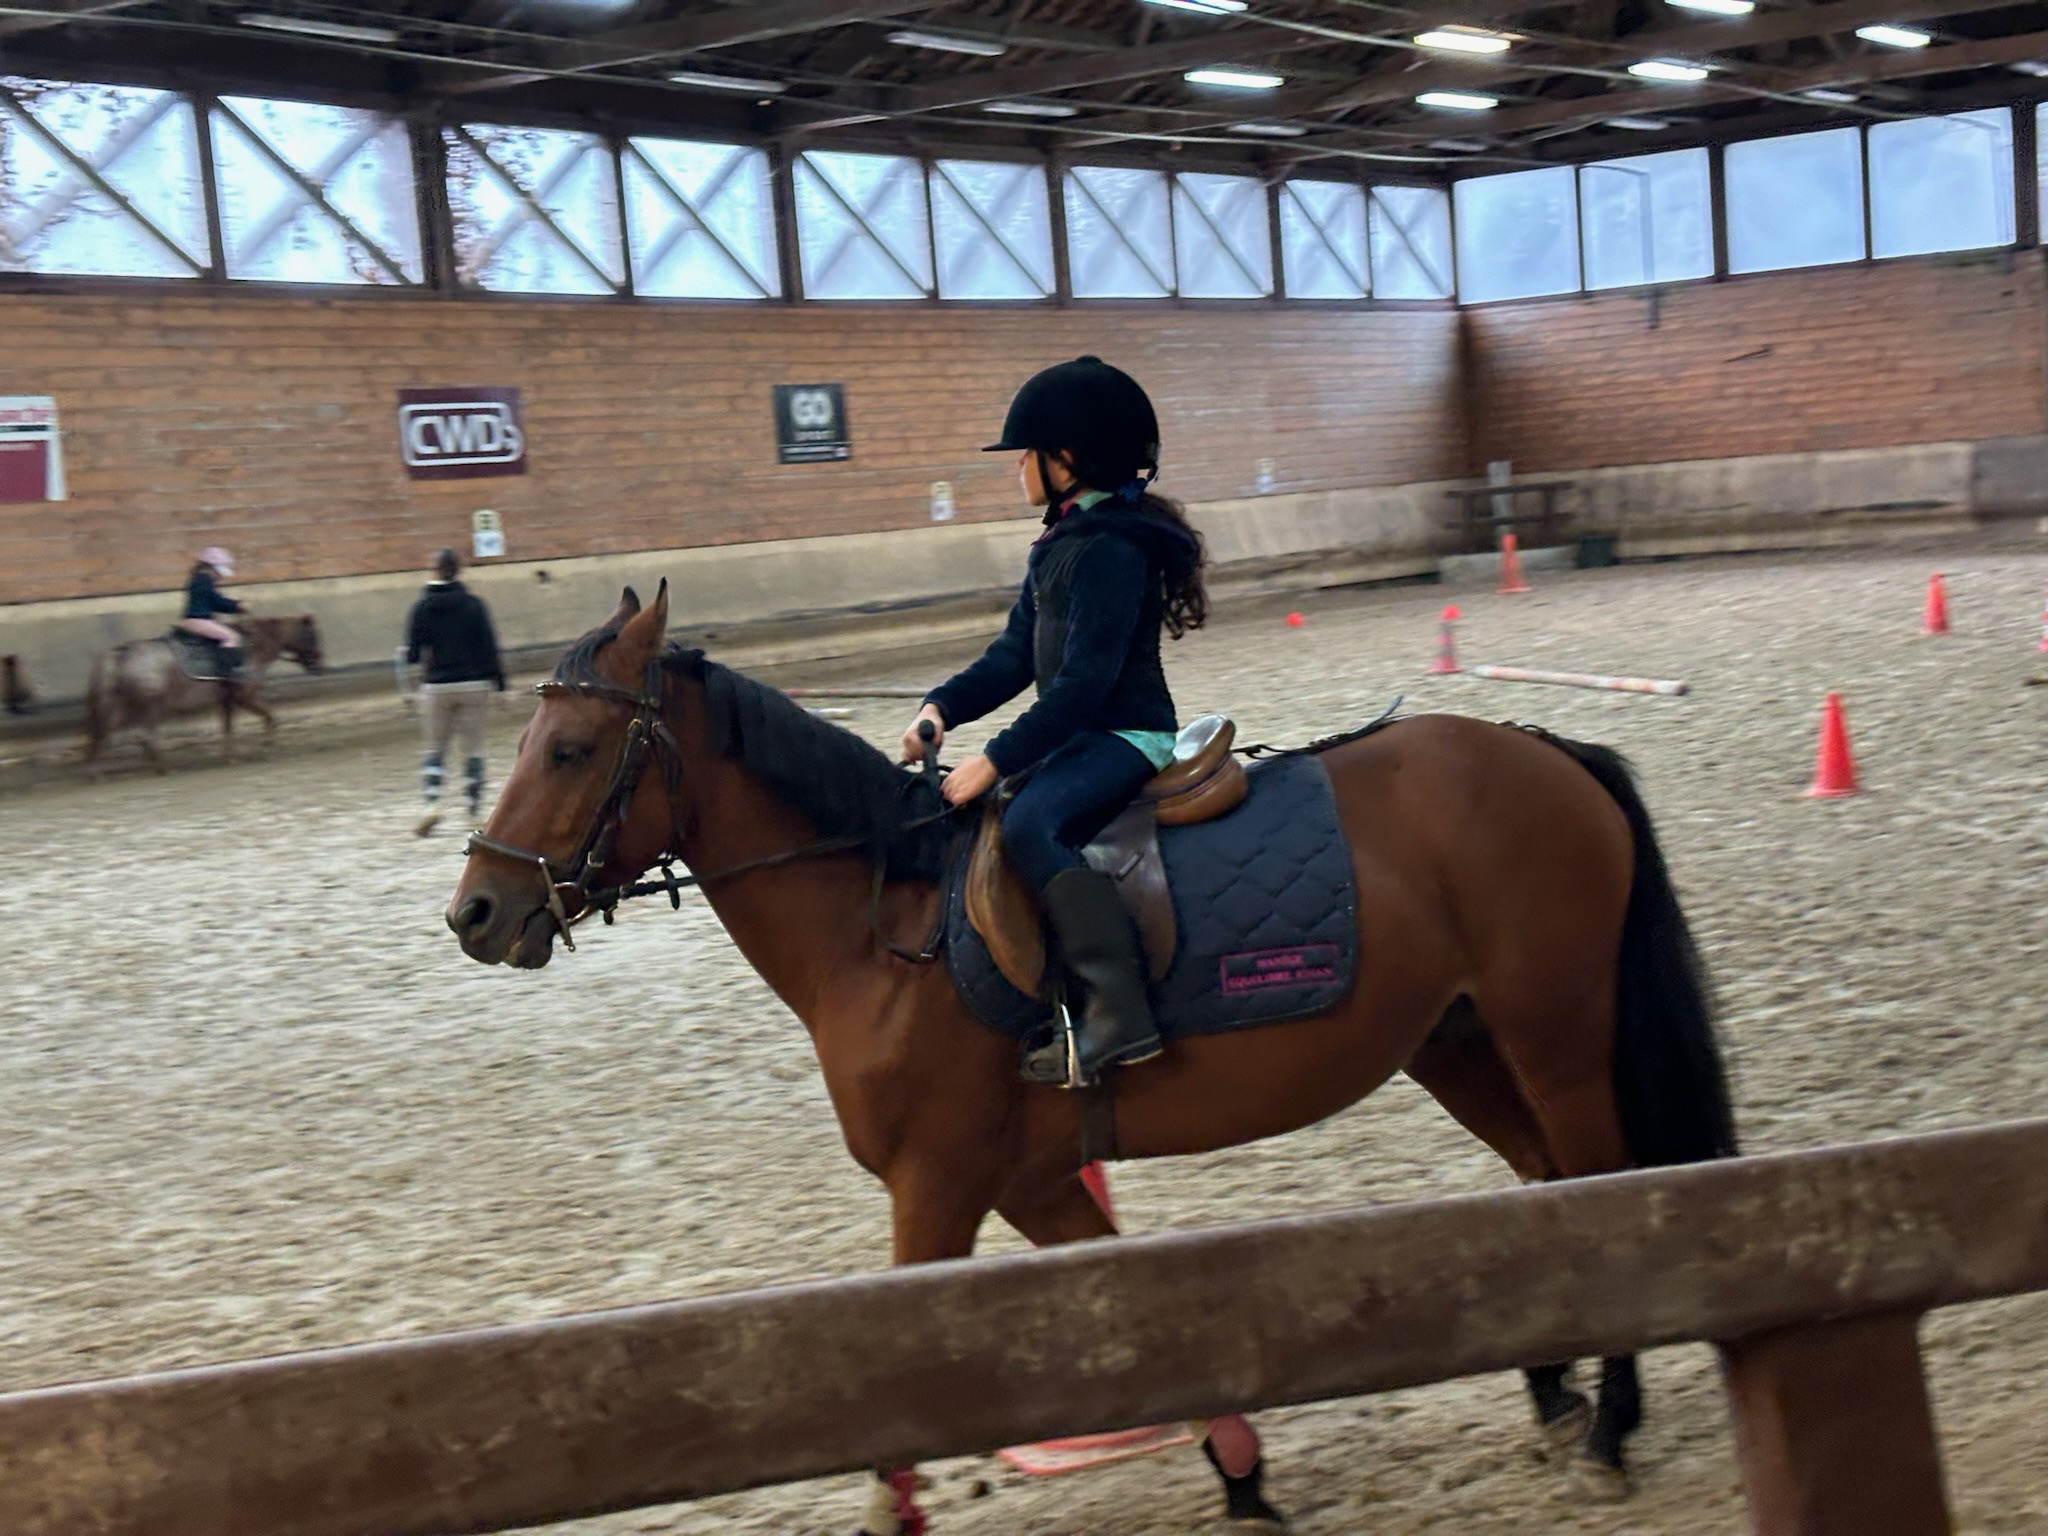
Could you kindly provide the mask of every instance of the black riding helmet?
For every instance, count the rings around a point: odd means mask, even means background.
[[[1133,377],[1090,354],[1046,369],[1031,377],[1017,392],[1006,416],[1001,439],[983,451],[1033,450],[1043,454],[1071,452],[1077,477],[1082,484],[1115,494],[1143,488],[1158,472],[1160,447],[1157,417],[1148,396]]]

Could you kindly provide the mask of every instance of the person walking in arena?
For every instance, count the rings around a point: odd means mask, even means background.
[[[1080,852],[1173,757],[1177,719],[1161,662],[1161,630],[1176,638],[1205,622],[1204,546],[1178,505],[1150,491],[1160,459],[1158,419],[1145,392],[1131,376],[1091,355],[1035,374],[1015,396],[995,451],[1017,451],[1025,499],[1045,509],[1045,530],[1030,549],[1026,579],[1003,632],[979,660],[930,693],[903,740],[904,761],[916,761],[923,749],[919,726],[929,721],[937,737],[992,712],[1035,683],[1038,698],[1017,720],[949,774],[943,789],[949,803],[964,805],[1005,780],[1024,780],[1003,814],[1002,842],[1013,868],[1038,892],[1063,971],[1085,996],[1074,1040],[1079,1082],[1159,1054],[1160,1039],[1151,1008],[1139,938],[1109,876],[1086,867]],[[1068,1082],[1066,1049],[1057,1041],[1027,1058],[1024,1075],[1036,1081]]]
[[[217,582],[233,578],[233,563],[229,551],[219,546],[210,546],[200,552],[187,578],[184,609],[176,629],[217,647],[221,677],[233,680],[239,674],[243,658],[240,633],[218,620],[218,615],[244,613],[245,605],[221,592]]]
[[[414,829],[421,838],[430,835],[439,821],[439,804],[451,747],[459,748],[463,758],[468,808],[473,821],[480,818],[484,783],[486,741],[492,694],[505,690],[506,681],[492,621],[484,603],[459,580],[460,561],[454,549],[443,548],[434,559],[433,576],[414,605],[408,621],[405,659],[408,665],[425,665],[424,677],[419,689],[423,739],[422,784],[425,808]]]

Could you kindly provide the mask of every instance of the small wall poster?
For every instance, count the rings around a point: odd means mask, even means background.
[[[774,387],[778,461],[784,465],[844,461],[851,457],[843,384],[808,384],[804,385],[778,385]]]
[[[56,401],[52,396],[0,396],[0,503],[31,503],[67,500]]]
[[[479,509],[472,513],[472,555],[474,559],[488,559],[503,558],[506,549],[505,538],[499,514],[493,509]]]

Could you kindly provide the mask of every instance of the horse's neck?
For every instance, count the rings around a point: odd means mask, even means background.
[[[804,859],[703,884],[709,903],[746,959],[808,1027],[815,1031],[824,1015],[826,989],[853,980],[856,969],[879,964],[871,913],[872,867],[860,858],[835,856]],[[700,877],[799,848],[817,839],[816,831],[758,780],[735,763],[707,754],[691,753],[681,776],[690,800],[685,825],[684,861]]]

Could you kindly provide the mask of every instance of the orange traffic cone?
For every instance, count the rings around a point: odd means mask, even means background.
[[[1454,624],[1461,618],[1460,610],[1453,604],[1442,610],[1435,654],[1428,670],[1428,675],[1451,675],[1461,672],[1455,650]]]
[[[1839,798],[1860,793],[1854,761],[1850,749],[1840,694],[1830,691],[1825,702],[1814,782],[1806,793],[1807,798]]]
[[[1921,631],[1923,635],[1947,634],[1950,630],[1946,598],[1945,577],[1941,572],[1930,575],[1925,602]]]
[[[1502,535],[1501,548],[1501,577],[1498,592],[1504,595],[1527,593],[1530,589],[1524,580],[1519,559],[1518,538],[1513,532]]]

